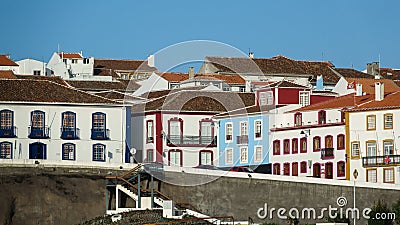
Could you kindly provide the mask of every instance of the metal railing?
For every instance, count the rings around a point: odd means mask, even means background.
[[[110,133],[109,129],[91,129],[91,139],[94,140],[106,140],[110,139]]]
[[[237,136],[237,144],[247,144],[248,142],[248,135],[240,135],[242,136]]]
[[[49,138],[50,136],[50,130],[48,126],[40,127],[35,127],[29,126],[28,129],[28,137],[34,139],[45,138]]]
[[[400,165],[400,155],[386,155],[384,156],[372,156],[362,157],[362,162],[364,167],[377,166],[395,166]]]
[[[80,137],[80,129],[78,128],[74,128],[62,127],[60,128],[61,132],[61,139],[71,140],[75,139],[79,139]]]
[[[3,138],[12,138],[17,136],[17,128],[14,126],[10,126],[8,127],[1,127],[0,130],[0,137]]]
[[[216,146],[217,142],[216,136],[202,136],[178,135],[171,135],[167,137],[167,144],[170,145],[193,145]]]

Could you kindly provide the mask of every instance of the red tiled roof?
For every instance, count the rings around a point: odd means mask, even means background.
[[[157,73],[159,76],[170,82],[180,82],[189,79],[189,74],[187,73],[169,72],[165,72],[163,73]]]
[[[374,110],[391,109],[400,108],[400,91],[389,94],[386,94],[383,100],[379,101],[377,101],[374,99],[371,101],[367,103],[356,107],[350,110],[346,110],[349,111],[365,111]]]
[[[399,69],[385,68],[380,68],[379,71],[380,71],[380,75],[381,75],[386,78],[388,79],[399,80],[400,78],[400,71]]]
[[[116,100],[145,100],[142,98],[133,96],[125,94],[125,93],[120,92],[112,90],[108,91],[107,91],[96,93],[94,94],[105,98]]]
[[[30,102],[73,103],[82,103],[105,104],[116,104],[116,102],[97,96],[88,93],[64,86],[50,81],[44,80],[13,79],[5,79],[0,81],[0,101],[9,102]]]
[[[58,76],[48,76],[30,75],[14,75],[19,79],[23,79],[40,80],[46,80],[54,82],[60,84],[60,85],[69,86],[69,84],[60,77]]]
[[[59,57],[65,58],[69,58],[73,59],[82,58],[81,54],[79,53],[58,53]]]
[[[341,109],[349,107],[352,107],[365,103],[374,99],[374,95],[368,94],[364,96],[357,96],[353,93],[351,94],[350,94],[338,97],[325,101],[307,106],[294,110],[293,110],[289,112],[310,111],[316,110],[331,109]]]
[[[118,76],[115,71],[123,71],[136,72],[134,71],[141,72],[148,72],[150,73],[158,70],[154,67],[149,67],[147,61],[143,60],[128,60],[106,59],[95,59],[94,62],[94,75],[101,76],[109,76],[118,77]]]
[[[334,70],[338,72],[341,75],[346,78],[365,78],[374,79],[374,76],[354,69],[348,68],[334,68]]]
[[[374,94],[375,92],[375,83],[379,81],[380,82],[384,83],[384,89],[385,93],[390,93],[400,91],[400,87],[395,84],[392,80],[388,79],[375,79],[357,78],[345,78],[348,83],[350,83],[354,82],[360,84],[362,84],[362,91],[367,93],[368,94]]]
[[[315,76],[319,75],[323,75],[324,81],[336,83],[340,78],[332,69],[335,66],[331,63],[326,61],[309,61],[295,60],[282,56],[277,56],[270,58],[243,58],[221,57],[213,57],[207,56],[205,61],[211,63],[219,70],[215,72],[242,73],[252,73],[259,74],[260,72],[264,74],[300,74],[304,75],[307,74]]]
[[[245,83],[245,79],[243,79],[240,75],[236,74],[198,74],[194,76],[197,77],[207,77],[216,79],[225,81],[225,83],[230,84],[237,84],[244,85]]]
[[[16,77],[14,73],[12,72],[14,71],[8,70],[0,70],[0,79],[15,79]]]
[[[279,88],[286,87],[295,88],[310,89],[309,87],[303,86],[289,81],[283,80],[281,81],[279,81],[269,84],[268,87],[281,87]]]
[[[94,91],[115,90],[124,92],[127,91],[131,91],[138,90],[136,89],[140,86],[135,83],[134,81],[127,83],[128,82],[114,81],[84,81],[70,80],[65,81],[71,86],[77,89],[88,91]]]
[[[13,61],[14,60],[9,59],[7,55],[0,55],[0,66],[19,66],[18,64]]]

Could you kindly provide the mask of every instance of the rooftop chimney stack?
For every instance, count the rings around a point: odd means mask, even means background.
[[[358,84],[357,82],[356,87],[356,96],[362,96],[363,95],[362,88],[362,84]]]
[[[375,101],[382,101],[384,98],[384,83],[380,82],[376,82],[375,85]]]
[[[147,62],[149,67],[154,67],[154,55],[149,55],[147,59]]]
[[[375,77],[375,79],[380,79],[379,68],[379,62],[374,62],[370,63],[367,63],[367,73],[371,75],[374,75]]]
[[[189,79],[194,79],[194,67],[189,67]]]
[[[254,58],[254,53],[253,52],[249,52],[249,56],[251,59]]]

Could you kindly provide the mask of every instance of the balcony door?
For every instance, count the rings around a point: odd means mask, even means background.
[[[315,177],[320,178],[321,176],[321,167],[319,163],[315,163],[313,166],[313,177]]]
[[[180,150],[170,150],[169,153],[169,165],[172,166],[177,166],[181,167],[182,165],[182,151]]]
[[[213,135],[212,122],[206,121],[200,121],[200,139],[201,143],[199,144],[210,144],[213,138]]]
[[[37,142],[29,144],[29,158],[32,159],[46,159],[47,157],[46,146],[47,145],[40,142]]]
[[[182,124],[181,120],[176,119],[171,119],[169,122],[169,138],[171,143],[176,144],[181,144],[182,140]]]

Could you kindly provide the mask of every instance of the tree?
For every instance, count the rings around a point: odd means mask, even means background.
[[[396,217],[395,220],[396,224],[400,225],[400,198],[399,198],[396,203],[392,206],[392,210],[394,214],[395,212]]]
[[[373,206],[372,210],[369,215],[370,217],[370,219],[368,219],[368,225],[393,225],[393,219],[389,219],[387,218],[391,213],[391,212],[387,205],[380,200],[379,200],[377,204]],[[385,219],[380,219],[383,218]]]

